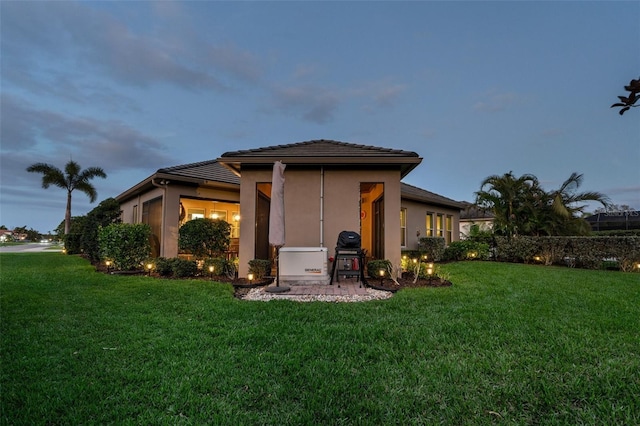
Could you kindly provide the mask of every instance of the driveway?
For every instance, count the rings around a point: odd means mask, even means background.
[[[28,243],[24,244],[5,246],[0,247],[0,253],[14,252],[36,252],[49,251],[53,252],[62,250],[61,246],[53,246],[49,243]]]

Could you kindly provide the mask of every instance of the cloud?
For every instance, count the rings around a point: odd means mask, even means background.
[[[148,164],[165,164],[171,159],[161,152],[165,147],[155,139],[119,121],[107,121],[84,117],[67,116],[60,113],[37,108],[18,98],[3,93],[0,102],[3,113],[3,122],[0,132],[1,148],[3,156],[21,154],[28,155],[32,162],[52,162],[42,157],[57,157],[58,161],[67,161],[70,154],[82,164],[90,163],[107,169],[148,168]],[[48,149],[43,148],[42,142],[47,142]]]
[[[295,87],[283,87],[277,88],[272,91],[272,97],[271,101],[274,108],[286,113],[292,113],[301,117],[305,120],[319,124],[325,124],[331,120],[341,101],[341,97],[334,91],[314,86],[299,86]]]
[[[55,72],[57,67],[72,66],[79,75],[100,71],[112,79],[122,83],[142,87],[152,84],[165,83],[191,90],[228,90],[230,80],[255,81],[261,74],[261,68],[257,57],[232,45],[216,46],[196,38],[188,31],[163,32],[135,31],[109,13],[93,8],[89,5],[71,2],[7,2],[2,5],[2,49],[3,53],[2,70],[16,83],[29,84],[26,80],[36,78],[30,70],[38,70],[43,74]],[[22,79],[10,70],[19,70],[26,73]],[[172,16],[171,9],[163,8],[168,20]]]

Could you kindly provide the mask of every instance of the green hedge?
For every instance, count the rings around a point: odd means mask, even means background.
[[[501,261],[530,263],[537,262],[548,265],[555,264],[562,264],[589,269],[600,269],[606,266],[616,265],[620,270],[628,272],[635,270],[640,271],[637,266],[640,262],[640,237],[636,236],[582,237],[537,237],[520,236],[511,238],[501,237],[495,237],[495,260]]]
[[[113,261],[115,267],[120,270],[127,271],[141,269],[144,261],[150,257],[150,243],[151,229],[149,225],[145,224],[128,224],[120,223],[118,224],[112,224],[100,229],[98,236],[100,247],[100,252],[102,260],[109,260]]]
[[[489,244],[470,240],[452,241],[445,250],[443,256],[443,260],[450,261],[473,260],[489,260],[490,256],[490,249]]]
[[[418,244],[421,255],[420,257],[424,259],[423,255],[426,255],[428,261],[441,261],[445,250],[445,239],[441,237],[424,237],[419,239],[419,244]]]

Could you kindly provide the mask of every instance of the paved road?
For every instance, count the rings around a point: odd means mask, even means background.
[[[0,253],[13,252],[27,252],[56,251],[61,251],[61,246],[54,246],[55,250],[50,243],[27,243],[25,244],[13,245],[0,247]]]

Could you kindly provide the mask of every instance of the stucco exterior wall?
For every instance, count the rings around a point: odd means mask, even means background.
[[[399,212],[400,208],[400,171],[356,171],[323,169],[319,168],[309,169],[285,169],[285,225],[286,247],[327,247],[330,257],[334,251],[338,235],[342,230],[349,230],[361,233],[360,183],[379,183],[384,185],[385,226],[384,230],[385,250],[385,257],[396,264],[400,262]],[[239,266],[239,276],[245,276],[248,272],[248,262],[255,254],[256,192],[257,183],[271,182],[271,170],[242,170],[240,197],[241,212]]]
[[[162,216],[162,241],[160,247],[160,256],[170,258],[178,256],[178,245],[180,206],[180,197],[204,198],[215,200],[234,202],[239,202],[239,195],[237,192],[221,189],[191,187],[182,185],[167,185],[166,188],[156,187],[135,197],[121,203],[120,206],[122,212],[121,217],[124,223],[142,223],[143,204],[159,197],[163,197]]]
[[[418,239],[426,236],[426,215],[428,211],[435,214],[441,214],[446,217],[447,215],[451,216],[453,221],[452,226],[452,236],[451,241],[458,241],[460,238],[460,211],[455,209],[448,209],[443,207],[424,204],[411,200],[403,199],[401,204],[402,208],[407,208],[407,245],[402,249],[411,250],[418,250]],[[418,231],[420,232],[420,237],[416,236]]]

